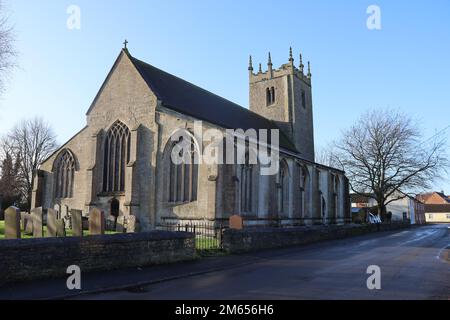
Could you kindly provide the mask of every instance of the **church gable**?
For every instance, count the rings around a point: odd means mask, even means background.
[[[93,130],[104,128],[105,124],[111,124],[119,119],[131,127],[136,127],[143,123],[150,124],[157,102],[156,96],[151,90],[137,70],[130,58],[128,52],[125,48],[120,54],[102,86],[87,113],[87,118],[88,126]]]

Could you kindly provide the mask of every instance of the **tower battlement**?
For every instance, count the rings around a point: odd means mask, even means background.
[[[268,55],[267,70],[263,71],[260,63],[257,73],[254,72],[252,57],[250,56],[248,71],[249,71],[249,82],[250,110],[276,122],[280,128],[292,141],[302,156],[307,160],[314,161],[314,140],[312,94],[312,89],[311,82],[312,78],[310,61],[307,64],[307,68],[303,63],[303,58],[301,54],[298,66],[296,67],[291,48],[289,54],[289,58],[288,63],[282,65],[277,69],[273,69],[271,54]]]
[[[281,65],[278,69],[273,69],[271,56],[270,52],[267,65],[267,69],[263,71],[261,62],[259,65],[258,71],[255,73],[254,71],[252,58],[250,55],[249,66],[249,79],[250,83],[255,83],[285,76],[292,75],[302,81],[309,86],[311,86],[311,79],[312,77],[310,63],[309,61],[306,69],[303,63],[303,58],[301,53],[300,56],[300,62],[297,68],[296,64],[295,66],[294,59],[292,53],[292,49],[291,47],[289,62]]]

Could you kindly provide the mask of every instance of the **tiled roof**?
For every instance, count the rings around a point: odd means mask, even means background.
[[[236,104],[184,80],[148,64],[133,57],[126,52],[141,75],[151,89],[162,103],[165,106],[173,110],[219,126],[228,129],[241,129],[245,130],[252,129],[279,129],[279,127],[272,121]],[[280,147],[296,153],[298,153],[293,144],[280,129]]]

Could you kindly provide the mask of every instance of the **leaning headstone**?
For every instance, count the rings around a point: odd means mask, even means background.
[[[90,235],[103,235],[105,232],[105,216],[104,212],[98,209],[95,208],[91,210],[89,217],[89,229]]]
[[[56,222],[56,233],[57,237],[66,237],[66,232],[65,223],[63,219],[57,219]]]
[[[29,222],[28,218],[30,215],[26,212],[21,212],[21,229],[24,233],[26,231],[28,222]]]
[[[137,221],[136,216],[128,216],[127,219],[126,229],[127,233],[135,233],[137,230]]]
[[[116,226],[115,217],[110,216],[106,218],[105,223],[105,230],[108,231],[115,231]]]
[[[57,212],[53,209],[48,209],[47,214],[47,237],[57,237]]]
[[[28,212],[22,212],[20,213],[21,217],[21,224],[20,222],[21,231],[25,231],[26,226],[25,223],[26,225],[25,221],[25,217],[27,213]]]
[[[24,222],[24,234],[28,236],[33,235],[33,222],[31,214],[27,214],[23,216]]]
[[[120,233],[124,233],[125,231],[125,223],[126,219],[125,216],[122,215],[117,218],[116,227],[116,232]]]
[[[229,221],[229,225],[231,229],[242,230],[243,228],[243,220],[241,216],[237,215],[234,215],[230,217]]]
[[[21,237],[20,222],[21,218],[21,214],[19,209],[15,207],[9,207],[5,212],[5,239],[20,239]]]
[[[72,232],[74,237],[82,237],[83,235],[82,215],[82,211],[72,209],[70,213],[71,213],[71,222]]]
[[[61,206],[61,212],[60,210],[61,216],[61,218],[63,218],[67,216],[68,216],[68,206],[64,205]]]
[[[43,236],[43,215],[42,208],[40,207],[32,210],[31,214],[33,223],[33,237],[36,238],[42,238]]]

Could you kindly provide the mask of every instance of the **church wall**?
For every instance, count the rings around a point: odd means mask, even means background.
[[[44,173],[44,195],[42,204],[44,208],[53,208],[57,205],[61,206],[66,206],[72,209],[84,210],[84,200],[86,193],[86,169],[89,164],[89,153],[86,149],[86,141],[89,141],[88,130],[85,129],[67,143],[59,150],[43,163],[41,164],[40,168]],[[53,169],[54,162],[64,149],[69,149],[74,154],[77,165],[74,177],[73,192],[74,198],[55,200],[55,187]]]
[[[193,220],[214,220],[216,217],[216,188],[218,173],[218,166],[201,163],[199,166],[197,201],[183,204],[172,204],[168,202],[167,194],[168,188],[170,154],[168,146],[171,144],[171,136],[178,130],[187,130],[194,134],[194,118],[180,114],[164,107],[160,106],[158,110],[157,122],[159,127],[158,147],[156,156],[158,169],[156,173],[156,182],[155,189],[157,190],[156,195],[156,224],[166,221]],[[219,128],[203,121],[203,132],[209,129],[219,129]],[[195,137],[197,143],[200,143],[202,137]],[[203,148],[207,145],[204,141]]]
[[[293,111],[293,124],[294,132],[293,137],[294,143],[302,158],[314,162],[315,157],[314,134],[314,128],[312,100],[312,88],[296,76],[291,76],[294,95],[293,101],[294,105],[292,109]],[[306,106],[303,108],[302,99],[302,90],[305,94]]]
[[[152,180],[154,173],[154,168],[149,160],[155,144],[155,125],[154,118],[157,98],[150,90],[126,55],[122,54],[100,92],[87,116],[87,128],[62,147],[71,149],[77,159],[79,166],[75,174],[73,194],[74,198],[60,200],[61,205],[66,205],[72,209],[79,209],[86,213],[93,207],[97,207],[105,211],[108,215],[110,211],[110,202],[113,196],[100,196],[90,200],[91,186],[94,190],[92,194],[96,195],[100,193],[102,189],[103,160],[105,132],[118,120],[126,124],[130,131],[138,130],[137,158],[135,163],[133,176],[137,178],[136,193],[134,207],[125,203],[126,194],[115,197],[120,201],[120,208],[121,214],[133,214],[137,216],[145,230],[150,224],[150,214],[151,208],[150,199]],[[53,207],[56,203],[54,198],[52,166],[58,152],[41,165],[41,169],[45,171],[45,200],[43,205],[48,208]],[[88,171],[93,168],[93,175],[88,179]],[[128,168],[126,180],[131,178]],[[99,155],[94,158],[95,152]]]
[[[340,172],[284,154],[289,168],[288,192],[289,196],[285,206],[286,210],[281,214],[278,209],[277,176],[261,176],[256,173],[252,197],[254,209],[249,213],[242,213],[240,209],[239,180],[239,168],[234,165],[214,165],[200,164],[199,171],[197,201],[183,204],[168,204],[167,197],[168,160],[165,153],[168,142],[174,131],[183,129],[194,132],[194,118],[174,111],[163,106],[149,88],[126,55],[122,54],[87,115],[87,127],[67,143],[40,166],[43,171],[43,207],[52,209],[57,203],[54,196],[53,162],[64,148],[70,149],[76,158],[77,166],[74,183],[73,198],[59,200],[58,205],[81,210],[86,214],[92,207],[97,207],[110,214],[110,202],[115,196],[120,202],[120,213],[137,215],[143,230],[151,229],[163,221],[217,220],[226,223],[231,215],[240,214],[252,224],[280,223],[285,224],[308,224],[330,222],[336,211],[331,207],[333,194],[330,184],[331,173],[340,175],[340,184],[338,218],[346,216],[346,179]],[[132,135],[131,162],[126,170],[126,192],[120,195],[102,195],[104,142],[107,130],[118,120],[127,125]],[[261,107],[259,114],[285,122],[289,121],[288,107],[288,87],[293,85],[288,82],[289,77],[275,77],[272,81],[276,91],[276,104],[267,108],[265,92],[268,83],[260,82],[252,83],[251,86],[262,86],[258,89],[251,90],[251,103],[252,109]],[[296,123],[311,122],[311,127],[299,128],[301,134],[305,134],[305,149],[314,148],[312,132],[309,137],[307,132],[312,131],[312,110],[294,114]],[[309,176],[303,211],[300,205],[300,174],[298,162],[302,163],[308,170]],[[225,129],[203,121],[203,130],[217,129],[224,133]],[[307,84],[294,82],[295,92]],[[322,215],[322,196],[326,204],[326,213]],[[310,90],[306,90],[309,107],[311,101]],[[297,106],[300,102],[295,94],[294,102]],[[255,95],[258,90],[262,90],[262,94]]]
[[[157,98],[149,88],[127,56],[123,53],[117,64],[95,102],[87,117],[88,129],[93,133],[103,130],[105,133],[118,119],[137,135],[135,145],[131,149],[135,148],[135,162],[133,168],[127,168],[127,187],[124,195],[116,197],[120,202],[120,212],[125,215],[131,214],[136,215],[143,229],[149,228],[151,224],[151,216],[152,212],[151,203],[152,199],[151,194],[154,176],[154,162],[149,160],[155,147],[155,133],[157,129],[154,121]],[[97,160],[96,167],[98,179],[92,183],[100,194],[102,187],[102,182],[104,143],[105,135],[100,135],[100,140],[98,152],[100,156]],[[109,214],[110,211],[110,202],[114,197],[110,195],[103,195],[96,198],[92,206],[99,207]]]

